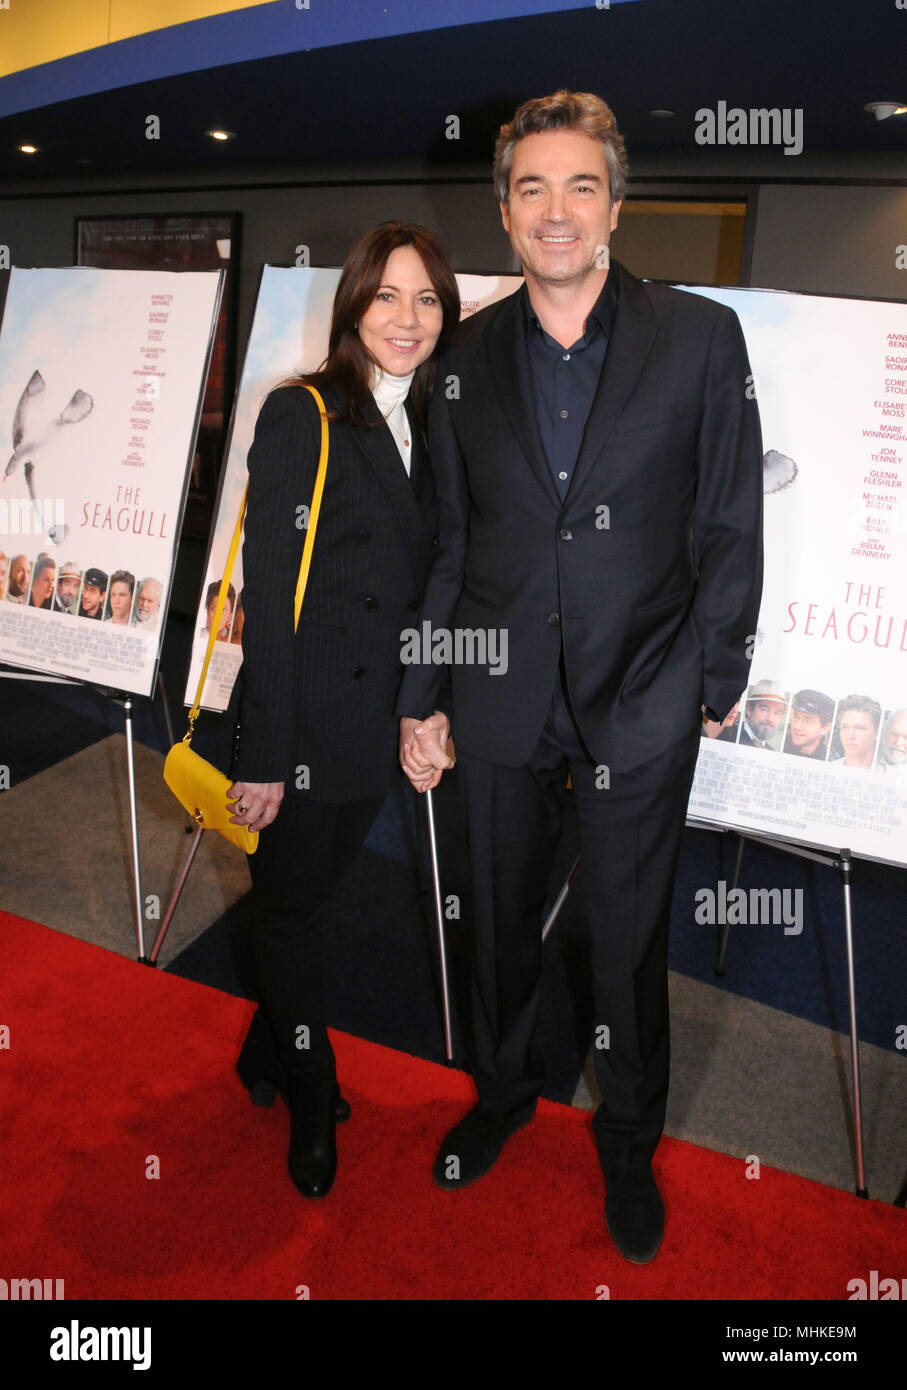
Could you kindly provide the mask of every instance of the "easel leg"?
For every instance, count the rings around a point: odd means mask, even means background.
[[[149,965],[149,960],[145,957],[142,910],[143,902],[141,886],[138,838],[132,713],[132,696],[127,695],[124,701],[125,727],[129,789],[129,798],[135,908],[138,961]]]
[[[204,831],[203,826],[198,826],[195,831],[193,842],[181,872],[180,877],[155,940],[148,964],[156,965],[158,956],[180,898],[202,838]]]
[[[857,1022],[850,886],[851,882],[851,859],[849,849],[843,849],[837,861],[837,866],[841,875],[843,895],[849,1002],[854,1122],[856,1150],[857,1179],[856,1196],[868,1199],[864,1170],[858,1027]]]
[[[166,696],[166,691],[161,671],[159,668],[157,678],[157,689],[160,696],[164,717],[167,736],[167,748],[172,747],[176,741],[175,739]]]
[[[718,945],[718,952],[715,969],[715,973],[719,976],[723,976],[725,972],[725,964],[730,928],[730,923],[725,921],[720,933]],[[744,838],[741,834],[739,839],[737,856],[733,879],[732,890],[737,890],[744,846]]]

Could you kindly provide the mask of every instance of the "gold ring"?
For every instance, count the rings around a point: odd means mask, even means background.
[[[238,809],[239,813],[243,814],[247,813],[248,809],[249,809],[244,803],[240,802]]]

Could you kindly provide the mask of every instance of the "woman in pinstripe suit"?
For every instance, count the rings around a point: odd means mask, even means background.
[[[268,396],[261,410],[248,460],[249,488],[243,550],[243,657],[239,747],[229,795],[240,799],[234,820],[262,832],[257,853],[249,858],[256,915],[254,948],[259,1004],[237,1068],[255,1103],[273,1103],[275,1089],[285,1094],[292,1118],[288,1170],[299,1192],[313,1198],[327,1195],[336,1171],[335,1123],[350,1113],[337,1084],[335,1062],[324,1019],[319,933],[330,928],[330,890],[358,852],[396,776],[398,728],[393,712],[401,673],[401,630],[418,625],[422,592],[437,530],[436,504],[423,433],[425,412],[434,382],[433,352],[445,343],[459,319],[459,296],[450,261],[430,230],[412,224],[384,223],[360,239],[345,262],[334,301],[328,356],[320,371],[304,378],[322,393],[330,419],[330,459],[299,630],[293,630],[293,599],[304,537],[298,521],[312,497],[320,443],[320,420],[313,396],[296,382],[285,382]]]

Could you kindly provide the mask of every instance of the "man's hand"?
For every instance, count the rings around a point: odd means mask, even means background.
[[[714,721],[710,719],[705,705],[701,705],[702,717],[702,721],[704,729],[708,738],[711,739],[717,738],[721,732],[723,727],[723,721]]]
[[[440,782],[442,773],[456,765],[446,752],[446,746],[450,733],[448,716],[437,710],[429,719],[421,721],[408,718],[401,718],[399,754],[401,766],[417,792],[423,792],[434,788]]]
[[[228,811],[236,812],[231,817],[231,824],[245,825],[254,831],[262,830],[274,821],[284,794],[284,782],[258,783],[237,781],[228,790],[227,794],[230,799],[227,805]]]

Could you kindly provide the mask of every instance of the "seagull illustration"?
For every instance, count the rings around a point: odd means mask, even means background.
[[[763,493],[768,494],[778,492],[791,485],[799,473],[795,460],[775,449],[770,449],[764,453],[763,462]]]
[[[13,452],[7,464],[3,477],[3,482],[22,464],[24,479],[41,528],[44,529],[44,520],[34,486],[35,463],[41,455],[57,438],[62,427],[82,420],[92,411],[94,401],[84,390],[77,389],[63,410],[39,433],[40,426],[36,420],[35,400],[45,392],[45,382],[39,370],[34,370],[17,404],[12,427]],[[55,525],[47,528],[48,539],[55,545],[61,545],[69,529],[68,525]]]

